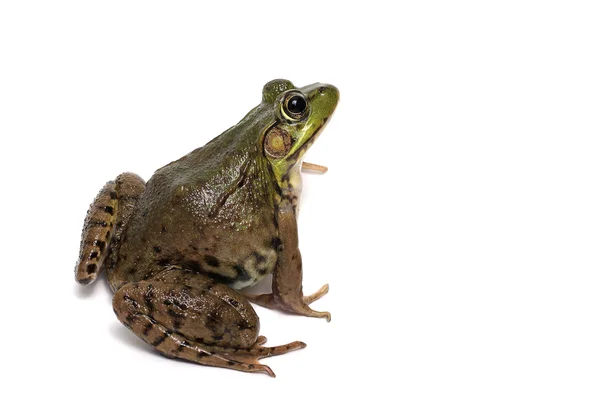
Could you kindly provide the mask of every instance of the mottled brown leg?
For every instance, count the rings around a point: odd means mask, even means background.
[[[248,372],[265,372],[271,376],[275,376],[272,370],[259,362],[261,358],[283,354],[306,346],[301,342],[293,342],[286,345],[271,347],[262,346],[266,341],[265,336],[258,336],[258,318],[251,306],[240,294],[225,285],[216,283],[209,278],[193,272],[173,268],[156,275],[153,279],[125,285],[116,292],[113,301],[113,306],[117,317],[137,335],[164,355],[187,360],[204,365],[227,368]]]
[[[116,185],[115,181],[109,181],[101,190],[91,205],[87,213],[82,234],[79,259],[75,272],[76,281],[81,284],[86,285],[93,282],[102,270],[108,251],[108,244],[112,238],[114,230],[115,213],[117,208]]]
[[[137,198],[143,192],[145,185],[143,180],[137,175],[130,173],[125,173],[118,176],[115,181],[110,181],[104,186],[91,205],[88,211],[83,228],[79,259],[75,269],[76,282],[86,285],[96,280],[106,263],[107,257],[110,252],[110,243],[119,237],[123,225],[131,213],[134,204],[132,200]]]
[[[320,298],[328,292],[329,286],[325,285],[312,295],[304,296],[302,285],[302,263],[301,256],[298,246],[298,239],[296,217],[292,205],[288,202],[282,202],[278,214],[278,224],[282,243],[278,251],[278,260],[273,275],[272,294],[250,295],[245,296],[251,301],[268,308],[280,309],[292,313],[311,317],[326,318],[329,322],[332,315],[328,312],[321,312],[310,309],[309,304]]]

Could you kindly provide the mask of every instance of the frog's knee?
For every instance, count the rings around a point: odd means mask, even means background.
[[[118,194],[120,200],[129,200],[136,199],[142,194],[145,189],[145,181],[141,177],[134,173],[126,172],[121,174],[117,177],[115,181],[117,186]]]

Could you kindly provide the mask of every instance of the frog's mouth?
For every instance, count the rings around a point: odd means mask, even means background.
[[[306,152],[320,135],[323,130],[329,121],[330,117],[325,117],[308,140],[307,140],[290,155],[288,159],[293,160],[294,164],[298,163],[302,158]]]

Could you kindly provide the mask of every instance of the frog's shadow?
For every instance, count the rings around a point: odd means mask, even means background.
[[[109,329],[111,335],[119,341],[127,345],[150,354],[159,354],[152,349],[149,345],[145,343],[138,337],[117,320],[115,320],[111,325]]]
[[[146,344],[125,326],[115,318],[109,329],[110,335],[126,345],[133,347],[145,352],[154,354],[155,353],[150,346]],[[81,299],[89,299],[93,297],[97,297],[105,293],[109,293],[108,300],[111,309],[112,307],[112,291],[104,274],[95,282],[86,286],[77,285],[75,291],[76,296]],[[103,289],[99,289],[102,285]]]

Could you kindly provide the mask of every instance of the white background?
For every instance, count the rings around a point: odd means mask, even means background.
[[[0,4],[1,272],[2,398],[147,398],[320,399],[334,398],[469,399],[598,399],[600,395],[600,14],[596,1],[504,1],[334,2],[301,0],[240,2],[6,1]],[[262,331],[273,345],[301,339],[309,344],[304,351],[264,360],[279,376],[243,373],[170,360],[156,354],[116,320],[110,307],[111,295],[104,278],[90,288],[79,288],[72,277],[84,214],[100,187],[123,171],[133,171],[148,179],[155,169],[200,146],[235,123],[260,101],[263,83],[280,76],[302,86],[317,81],[335,84],[343,95],[336,114],[305,160],[330,166],[326,176],[307,175],[299,224],[307,293],[328,282],[332,291],[313,307],[333,313],[332,322],[285,315],[257,307]]]

